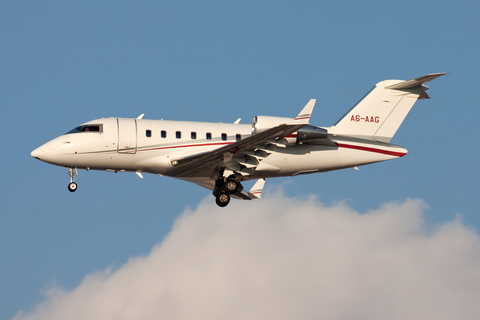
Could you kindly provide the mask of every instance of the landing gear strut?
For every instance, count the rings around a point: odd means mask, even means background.
[[[77,168],[70,168],[69,166],[68,170],[68,174],[70,177],[70,182],[68,185],[68,189],[71,193],[72,192],[76,191],[78,187],[75,181],[75,176],[77,176],[78,175],[76,169]]]

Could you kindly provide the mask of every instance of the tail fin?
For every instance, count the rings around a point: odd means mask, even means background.
[[[328,133],[364,137],[371,137],[376,140],[384,142],[389,142],[394,135],[414,104],[418,99],[430,99],[425,91],[429,89],[424,84],[447,73],[435,73],[408,81],[394,80],[388,80],[380,82],[361,100],[350,110],[332,127],[328,129]]]

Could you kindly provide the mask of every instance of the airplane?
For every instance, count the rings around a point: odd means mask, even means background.
[[[255,116],[252,125],[240,124],[240,119],[232,123],[220,123],[156,120],[143,119],[143,114],[136,118],[105,118],[89,121],[50,141],[31,152],[32,157],[51,164],[68,168],[69,179],[68,190],[74,192],[78,187],[75,181],[79,169],[119,172],[134,172],[143,178],[143,172],[171,177],[191,182],[211,190],[219,207],[228,206],[231,198],[250,200],[260,198],[267,178],[294,176],[350,168],[402,157],[407,154],[407,150],[390,142],[417,99],[429,99],[426,83],[447,73],[434,73],[407,81],[397,80],[386,80],[378,83],[332,127],[314,127],[309,122],[316,100],[311,99],[295,118],[268,116]],[[258,180],[248,192],[243,189],[242,181]]]

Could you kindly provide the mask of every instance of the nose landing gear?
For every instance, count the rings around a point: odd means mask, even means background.
[[[71,193],[72,192],[76,191],[77,187],[77,184],[74,182],[72,182],[68,184],[68,189]]]
[[[76,168],[70,168],[69,166],[68,170],[68,174],[70,177],[70,182],[68,185],[68,189],[71,193],[72,192],[76,191],[78,187],[75,181],[75,176],[79,176],[78,175]]]

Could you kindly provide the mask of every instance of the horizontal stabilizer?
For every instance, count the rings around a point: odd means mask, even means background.
[[[426,83],[446,74],[447,73],[435,73],[431,74],[414,79],[406,81],[399,82],[399,83],[384,87],[387,89],[394,89],[398,90],[415,88],[423,85]]]

